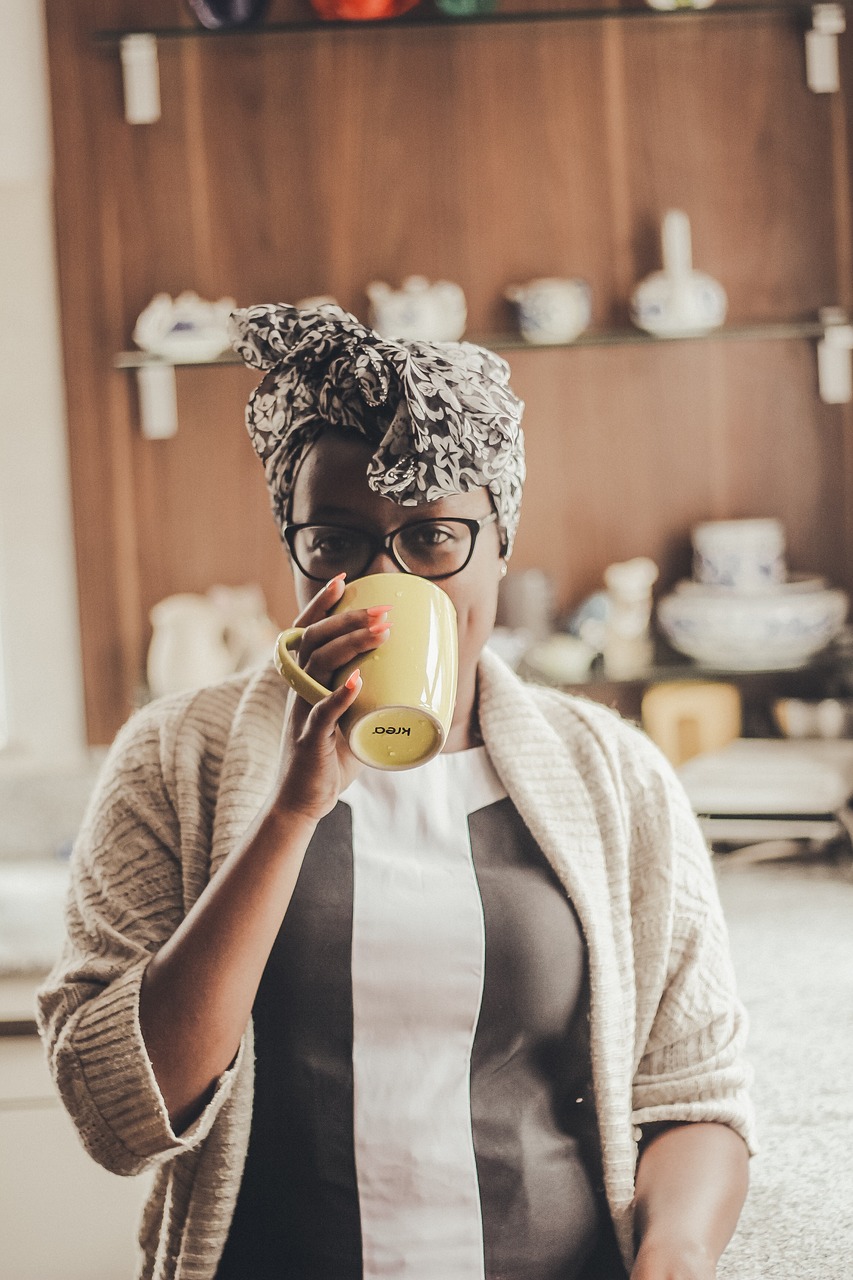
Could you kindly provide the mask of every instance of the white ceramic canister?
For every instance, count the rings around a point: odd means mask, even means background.
[[[753,518],[702,522],[692,529],[694,579],[701,583],[744,593],[773,589],[784,583],[786,576],[785,547],[785,530],[781,521],[774,518]]]

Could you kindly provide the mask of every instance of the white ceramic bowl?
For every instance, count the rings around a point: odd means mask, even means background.
[[[714,591],[676,591],[660,600],[657,611],[659,626],[673,647],[704,665],[733,670],[774,670],[800,666],[823,648],[838,634],[846,619],[848,598],[845,592],[835,589],[764,592],[752,594]]]

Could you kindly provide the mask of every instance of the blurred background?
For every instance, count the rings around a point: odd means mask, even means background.
[[[464,335],[504,354],[525,405],[528,476],[521,526],[502,601],[500,644],[524,674],[598,697],[640,719],[650,690],[688,682],[648,703],[644,721],[677,765],[740,736],[840,739],[832,802],[796,798],[785,821],[829,821],[832,839],[844,833],[852,781],[853,663],[845,608],[794,655],[769,653],[774,627],[807,628],[790,595],[853,591],[853,418],[848,391],[853,249],[851,227],[853,48],[843,5],[735,4],[668,15],[638,0],[535,1],[425,0],[389,22],[361,22],[360,0],[274,0],[258,5],[154,0],[4,0],[0,29],[0,858],[0,951],[5,945],[0,1082],[0,1143],[14,1153],[0,1194],[19,1226],[9,1280],[96,1280],[128,1274],[130,1223],[143,1194],[83,1164],[33,1055],[32,988],[56,946],[66,856],[104,749],[131,711],[153,694],[150,657],[159,604],[173,599],[214,602],[220,657],[240,662],[239,636],[289,624],[295,609],[288,570],[242,415],[257,376],[226,353],[212,358],[143,350],[136,323],[158,294],[249,304],[329,295],[364,320],[374,319],[367,287],[417,276],[457,284],[466,302]],[[724,289],[724,314],[661,334],[638,304],[637,285],[667,265],[661,225],[669,209],[687,214],[694,265]],[[784,535],[769,596],[697,559],[696,526],[758,519]],[[516,287],[540,279],[584,282],[587,309],[577,332],[527,328]],[[762,874],[751,866],[727,901],[745,967]],[[814,882],[819,921],[851,886],[826,867]],[[760,1227],[750,1219],[744,1239],[759,1243],[737,1278],[795,1274],[761,1267]],[[777,915],[792,930],[801,893],[784,874]],[[41,1229],[45,1207],[73,1243],[59,1253]],[[813,841],[777,823],[763,839]],[[817,373],[832,328],[836,362]],[[762,974],[772,948],[766,938],[753,954]],[[823,1259],[824,1274],[840,1275],[840,1254]],[[715,638],[743,627],[740,649]],[[690,604],[701,595],[698,650]],[[242,10],[255,25],[231,26],[226,16]],[[758,1206],[779,1203],[767,1181]]]
[[[177,431],[170,439],[144,438],[135,372],[118,368],[140,314],[158,292],[232,298],[240,305],[328,294],[366,320],[366,285],[418,275],[457,282],[467,298],[467,337],[489,340],[510,359],[514,389],[525,399],[529,477],[513,572],[535,567],[549,574],[557,613],[567,613],[600,585],[607,564],[643,554],[659,565],[658,594],[690,571],[689,529],[699,520],[771,516],[785,521],[789,565],[853,586],[849,405],[825,405],[818,394],[815,335],[820,308],[847,305],[851,288],[849,92],[815,93],[806,85],[803,12],[657,14],[645,6],[614,19],[418,24],[443,15],[426,2],[383,29],[360,23],[296,33],[275,28],[314,16],[307,0],[271,0],[257,29],[209,32],[182,0],[84,0],[46,5],[46,33],[36,4],[8,0],[4,15],[1,166],[3,288],[0,601],[8,739],[46,749],[108,743],[138,698],[156,601],[220,584],[260,583],[275,621],[290,621],[293,598],[259,469],[241,422],[254,375],[237,364],[178,368]],[[628,320],[633,287],[661,265],[660,223],[669,207],[689,214],[695,260],[728,294],[726,325],[713,339],[650,343]],[[521,344],[506,287],[540,277],[581,277],[591,287],[591,325],[579,343]],[[119,33],[155,31],[159,118],[145,125],[126,121]],[[852,44],[840,37],[841,71],[846,74]]]

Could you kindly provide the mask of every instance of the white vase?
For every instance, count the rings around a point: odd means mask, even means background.
[[[660,337],[672,337],[709,332],[723,323],[727,309],[727,297],[722,285],[708,275],[693,269],[690,221],[687,214],[680,210],[669,210],[664,216],[661,233],[662,239],[663,270],[652,273],[637,285],[631,297],[631,318],[637,326]]]

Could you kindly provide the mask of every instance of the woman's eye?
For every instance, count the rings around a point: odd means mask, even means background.
[[[326,556],[336,556],[348,553],[352,548],[354,539],[347,534],[329,531],[322,534],[315,535],[311,543],[311,553]]]
[[[410,534],[410,542],[417,546],[435,548],[455,539],[456,535],[451,527],[436,525],[423,525],[412,530]]]

